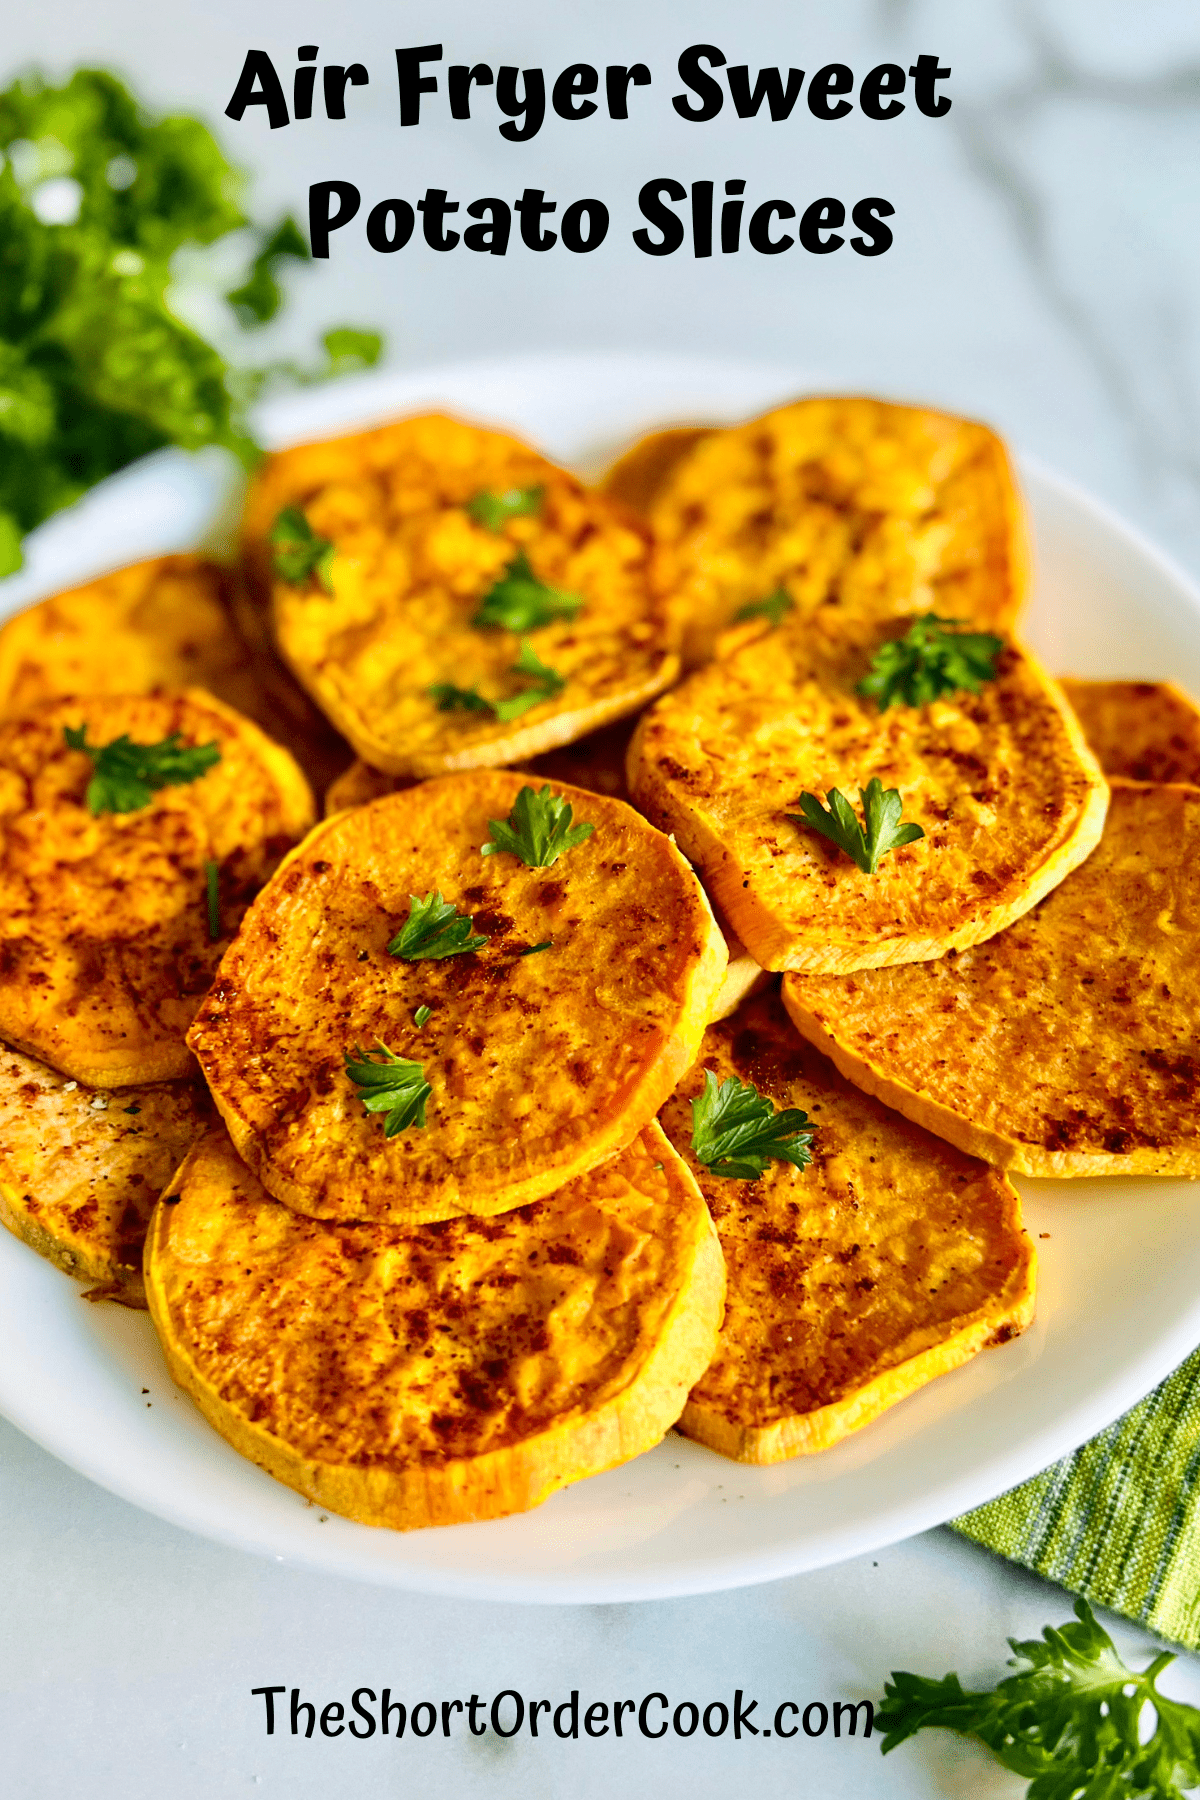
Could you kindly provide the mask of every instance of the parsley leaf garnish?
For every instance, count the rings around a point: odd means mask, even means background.
[[[903,637],[887,641],[874,653],[868,674],[858,685],[858,693],[878,700],[880,712],[897,702],[918,707],[946,693],[966,689],[977,694],[983,681],[995,679],[995,659],[1004,646],[1003,639],[990,634],[948,630],[964,621],[941,618],[931,613],[915,621]]]
[[[463,689],[451,683],[433,683],[427,691],[440,711],[460,710],[473,711],[488,711],[504,723],[514,720],[544,701],[556,697],[566,685],[565,678],[538,657],[527,640],[523,639],[517,663],[512,666],[511,673],[526,677],[531,684],[515,695],[495,701],[488,700],[475,689]]]
[[[757,1179],[764,1172],[767,1160],[774,1157],[804,1169],[811,1162],[810,1147],[815,1132],[805,1111],[790,1108],[777,1112],[771,1100],[733,1075],[719,1084],[713,1072],[705,1069],[703,1093],[692,1100],[692,1149],[698,1160],[717,1176],[740,1179]]]
[[[444,900],[439,889],[422,897],[410,896],[410,915],[401,930],[387,946],[387,953],[407,961],[440,959],[477,950],[489,941],[486,936],[474,935],[471,917],[459,914],[452,903]]]
[[[501,721],[510,721],[521,716],[533,707],[558,695],[566,685],[565,680],[557,671],[543,663],[526,640],[522,640],[518,659],[511,672],[528,678],[532,684],[517,695],[493,703],[493,711]]]
[[[1044,1628],[1042,1640],[1009,1641],[1017,1672],[983,1693],[964,1690],[954,1673],[937,1680],[895,1671],[873,1724],[886,1733],[881,1749],[885,1754],[923,1728],[944,1727],[981,1740],[1005,1767],[1032,1781],[1027,1796],[1041,1800],[1182,1800],[1182,1792],[1200,1783],[1200,1710],[1158,1694],[1156,1678],[1175,1657],[1164,1652],[1137,1674],[1125,1666],[1110,1638],[1081,1598],[1074,1609],[1079,1622]],[[1141,1742],[1140,1722],[1147,1701],[1157,1716],[1153,1735]]]
[[[484,597],[471,622],[476,628],[501,627],[519,633],[537,630],[558,618],[573,619],[584,605],[582,597],[557,590],[543,583],[534,575],[524,549],[520,549],[502,576]]]
[[[518,952],[519,957],[527,957],[535,955],[545,951],[553,946],[553,940],[544,940],[536,944],[527,947]]]
[[[419,1062],[399,1057],[380,1042],[378,1048],[367,1053],[357,1044],[352,1053],[345,1053],[345,1071],[350,1080],[362,1090],[361,1097],[367,1112],[385,1114],[385,1136],[390,1139],[409,1126],[424,1127],[426,1103],[432,1091]]]
[[[184,747],[180,733],[173,733],[157,744],[134,744],[126,733],[102,747],[87,744],[87,725],[76,728],[64,727],[64,739],[69,748],[83,752],[93,760],[94,772],[86,791],[86,804],[94,817],[104,812],[127,813],[148,805],[154,792],[166,786],[187,785],[201,777],[222,759],[218,743]]]
[[[784,588],[781,587],[765,599],[748,603],[740,608],[734,616],[734,622],[741,622],[758,617],[766,617],[772,627],[777,627],[787,613],[794,609],[794,601]]]
[[[334,544],[315,533],[303,512],[298,507],[288,507],[281,511],[271,528],[269,539],[273,547],[273,565],[276,576],[291,585],[300,585],[314,575],[325,592],[331,596],[334,592],[331,570],[336,551]]]
[[[478,493],[467,503],[466,510],[474,521],[494,533],[499,532],[510,518],[536,515],[540,511],[544,490],[540,485],[527,488],[513,488],[500,493],[485,491]]]
[[[464,689],[450,683],[437,683],[431,685],[427,690],[440,712],[458,710],[494,712],[494,707],[474,689]]]
[[[553,794],[547,783],[538,791],[523,785],[506,821],[489,820],[491,838],[480,848],[483,856],[504,852],[516,855],[530,867],[549,867],[566,851],[578,846],[593,834],[595,828],[590,822],[572,826],[573,808],[562,796]]]
[[[800,796],[801,815],[787,814],[788,818],[801,825],[808,825],[834,843],[849,856],[864,873],[875,874],[882,857],[892,850],[925,837],[924,829],[913,822],[901,824],[902,801],[898,789],[884,790],[879,779],[874,776],[858,795],[864,811],[865,831],[846,797],[835,787],[827,791],[828,810],[815,795],[805,790]]]

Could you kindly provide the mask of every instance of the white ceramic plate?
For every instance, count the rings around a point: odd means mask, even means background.
[[[933,1383],[831,1453],[769,1469],[742,1468],[672,1434],[657,1450],[510,1520],[407,1534],[373,1530],[322,1513],[230,1451],[170,1383],[147,1316],[81,1303],[76,1285],[0,1231],[0,1409],[35,1440],[100,1484],[176,1524],[275,1559],[417,1590],[504,1600],[595,1602],[665,1597],[751,1583],[818,1567],[895,1541],[998,1494],[1073,1448],[1143,1395],[1200,1341],[1200,1185],[1179,1181],[1020,1182],[1042,1266],[1037,1323],[1020,1339]],[[564,461],[592,465],[635,433],[656,424],[737,418],[817,385],[803,371],[610,356],[541,358],[361,379],[290,398],[265,413],[262,430],[274,444],[329,433],[396,412],[436,404],[521,430]],[[1027,629],[1056,673],[1173,678],[1200,694],[1200,596],[1177,569],[1090,499],[1030,463],[1023,468],[1038,544],[1038,585]],[[223,464],[166,453],[118,477],[39,533],[29,568],[0,587],[0,612],[108,566],[220,536],[237,496]]]

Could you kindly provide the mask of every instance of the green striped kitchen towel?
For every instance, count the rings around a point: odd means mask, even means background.
[[[1025,1484],[951,1522],[953,1529],[1012,1560],[1191,1649],[1200,1649],[1200,1353],[1198,1349],[1159,1387],[1106,1430]]]

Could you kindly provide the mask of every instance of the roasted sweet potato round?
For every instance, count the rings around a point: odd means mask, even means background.
[[[492,820],[505,821],[527,782],[518,774],[496,771],[431,781],[330,818],[314,831],[251,908],[189,1035],[238,1150],[274,1195],[313,1217],[409,1222],[500,1211],[542,1196],[624,1146],[646,1124],[693,1058],[724,972],[726,948],[699,883],[673,844],[625,804],[576,789],[559,790],[592,834],[546,867],[531,867],[510,851],[483,855]],[[430,1089],[424,1125],[408,1122],[391,1137],[345,1068],[355,1050],[420,1065]],[[413,960],[389,953],[414,903],[435,894],[473,922],[466,935],[486,941],[464,953]]]
[[[930,610],[992,630],[1011,630],[1023,600],[1028,578],[1028,553],[1020,499],[1003,443],[985,426],[934,411],[870,399],[822,396],[795,402],[735,428],[701,433],[660,479],[652,457],[630,469],[631,486],[643,480],[652,491],[646,513],[657,540],[658,581],[684,614],[686,660],[702,661],[740,610],[782,593],[802,620],[819,613],[850,623],[878,621]]]
[[[127,1088],[112,1094],[67,1080],[43,1064],[0,1045],[0,1223],[65,1272],[94,1286],[89,1297],[110,1298],[130,1306],[145,1306],[141,1251],[151,1212],[163,1188],[213,1116],[205,1084],[198,1078]]]
[[[197,1147],[155,1217],[146,1250],[146,1292],[171,1373],[233,1447],[312,1500],[365,1523],[403,1529],[498,1517],[530,1508],[569,1482],[624,1462],[657,1443],[678,1417],[687,1392],[712,1355],[725,1283],[720,1251],[701,1196],[658,1128],[651,1123],[620,1155],[541,1201],[495,1219],[466,1218],[400,1231],[376,1225],[330,1226],[301,1217],[269,1198],[221,1132]]]
[[[1182,786],[1145,787],[1114,780],[1105,835],[1090,857],[1033,911],[986,944],[929,964],[839,977],[787,976],[782,992],[795,1023],[854,1083],[970,1153],[1022,1173],[1055,1177],[1126,1174],[1200,1177],[1200,911],[1195,874],[1200,858],[1200,790]]]
[[[47,598],[7,620],[0,628],[0,717],[11,718],[48,699],[86,694],[134,694],[201,686],[242,711],[254,710],[248,651],[227,605],[232,576],[217,563],[197,555],[172,555],[142,561]]]
[[[1200,785],[1200,708],[1171,682],[1091,681],[1064,678],[1060,684],[1105,775],[1141,781]]]
[[[797,625],[759,633],[727,658],[696,672],[644,714],[631,741],[628,782],[636,805],[678,840],[746,949],[764,968],[835,972],[936,958],[952,948],[985,940],[1031,907],[1090,852],[1102,828],[1108,789],[1063,697],[1027,652],[1010,645],[978,693],[962,690],[921,705],[879,705],[856,691],[876,648],[905,629],[903,621],[853,635]],[[806,790],[823,802],[834,787],[862,814],[859,795],[873,779],[900,793],[904,821],[922,827],[924,837],[885,854],[872,875],[804,821],[799,798]]]
[[[737,1460],[764,1464],[829,1447],[932,1379],[1021,1332],[1033,1316],[1036,1261],[1032,1243],[1022,1228],[1020,1200],[1007,1178],[908,1122],[853,1087],[794,1032],[775,992],[749,1001],[736,1016],[707,1031],[697,1063],[662,1111],[664,1129],[697,1178],[716,1223],[728,1270],[726,1313],[713,1361],[690,1394],[680,1430]],[[752,1084],[779,1108],[801,1108],[815,1128],[809,1168],[771,1160],[757,1181],[716,1177],[695,1160],[689,1102],[701,1091],[704,1071]]]
[[[313,820],[313,797],[292,758],[251,723],[207,694],[196,690],[164,696],[97,697],[52,701],[0,726],[0,1036],[80,1081],[105,1087],[179,1078],[193,1069],[184,1034],[249,900]],[[64,736],[81,728],[97,749],[126,736],[134,746],[159,745],[177,734],[184,749],[216,744],[220,759],[196,779],[159,788],[132,810],[92,812],[86,800],[94,762]]]
[[[366,763],[385,771],[419,776],[519,761],[634,712],[673,679],[679,665],[668,611],[649,583],[649,534],[625,512],[514,438],[438,416],[411,419],[349,438],[287,451],[269,461],[249,496],[245,525],[247,562],[257,587],[271,591],[277,643],[296,675]],[[272,536],[281,523],[301,536],[290,556]]]

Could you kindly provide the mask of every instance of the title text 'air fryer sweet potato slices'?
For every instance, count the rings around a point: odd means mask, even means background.
[[[782,992],[799,1030],[829,1054],[852,1081],[958,1146],[1003,1167],[1038,1176],[1200,1175],[1200,898],[1195,877],[1200,858],[1200,790],[1182,786],[1147,787],[1115,781],[1105,835],[1088,860],[1031,913],[987,944],[926,965],[834,978],[788,976]]]
[[[248,721],[200,690],[163,696],[89,697],[52,701],[0,726],[0,1036],[92,1086],[117,1086],[183,1077],[194,1068],[183,1037],[249,899],[313,820],[312,795],[291,757]],[[141,802],[126,810],[92,810],[88,798],[101,765],[65,739],[83,729],[87,746],[99,750],[127,738],[131,754],[153,746],[171,760],[199,752],[203,773],[150,790],[140,783]]]
[[[647,1123],[693,1058],[726,966],[725,945],[697,879],[671,843],[625,804],[573,788],[559,791],[590,835],[541,868],[508,851],[483,855],[493,820],[505,822],[528,781],[516,773],[492,771],[428,782],[326,820],[287,863],[248,913],[189,1035],[237,1148],[273,1194],[314,1217],[410,1222],[501,1211],[544,1195],[623,1146]],[[424,1126],[411,1121],[388,1137],[381,1112],[369,1112],[345,1061],[360,1052],[419,1066],[429,1087]],[[424,904],[434,895],[463,915],[462,934],[486,941],[461,953],[409,961],[387,949],[408,925],[413,898]]]
[[[755,999],[706,1034],[699,1061],[663,1109],[662,1124],[700,1183],[713,1215],[727,1263],[726,1313],[713,1361],[692,1391],[679,1429],[729,1456],[751,1463],[768,1463],[827,1448],[930,1380],[1022,1331],[1033,1316],[1036,1259],[1022,1224],[1019,1197],[1004,1175],[952,1149],[853,1088],[793,1030],[775,993]],[[780,1108],[800,1107],[816,1127],[809,1168],[771,1160],[757,1181],[717,1177],[694,1160],[690,1100],[701,1091],[704,1070],[752,1084]]]
[[[197,1148],[153,1222],[146,1258],[147,1295],[171,1373],[233,1447],[315,1502],[363,1522],[403,1529],[499,1517],[532,1507],[569,1482],[626,1461],[661,1440],[712,1354],[725,1278],[716,1237],[698,1190],[653,1123],[622,1154],[540,1202],[493,1219],[467,1218],[400,1231],[376,1225],[331,1226],[303,1218],[271,1199],[218,1132]]]
[[[1200,709],[1179,689],[1170,682],[1087,681],[1064,678],[1060,684],[1105,775],[1149,782],[1200,785]]]
[[[726,659],[696,672],[644,714],[631,743],[628,780],[636,805],[678,840],[749,953],[766,968],[834,972],[935,958],[958,946],[983,941],[1029,908],[1088,854],[1101,832],[1108,791],[1071,711],[1029,654],[1011,645],[997,657],[995,678],[919,706],[879,704],[856,691],[877,646],[904,629],[903,620],[860,641],[796,626],[761,632]],[[802,820],[799,795],[839,789],[861,814],[859,795],[873,778],[900,793],[904,820],[922,827],[924,837],[886,854],[872,875]]]
[[[253,579],[270,587],[278,646],[297,676],[364,761],[387,772],[422,776],[522,760],[633,712],[672,680],[678,667],[667,609],[649,584],[650,545],[644,526],[513,437],[431,415],[271,458],[247,502],[246,548]],[[297,534],[291,553],[280,548],[280,530]]]
[[[741,426],[705,434],[673,464],[646,510],[657,540],[660,584],[680,607],[686,622],[685,653],[691,664],[710,654],[717,636],[744,609],[784,594],[801,620],[822,611],[850,625],[929,611],[969,621],[978,629],[1008,631],[1018,615],[1027,585],[1028,555],[1021,503],[1004,445],[987,427],[934,411],[862,398],[816,397],[780,408]]]
[[[43,1064],[0,1045],[0,1221],[35,1250],[75,1278],[98,1285],[96,1295],[143,1307],[142,1247],[151,1212],[166,1183],[211,1120],[213,1110],[203,1083],[197,1078],[103,1092],[66,1079]]]

